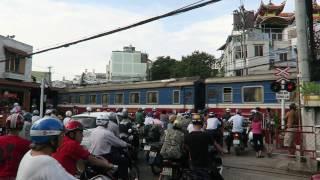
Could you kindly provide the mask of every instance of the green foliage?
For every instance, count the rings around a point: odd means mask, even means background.
[[[152,80],[154,80],[167,79],[172,77],[171,73],[173,68],[176,66],[174,65],[178,62],[174,59],[171,59],[168,55],[167,57],[161,56],[162,57],[158,57],[156,61],[152,64],[151,71]]]
[[[320,84],[315,82],[304,82],[301,86],[301,93],[304,95],[320,95]]]
[[[204,52],[195,51],[191,55],[183,56],[181,61],[177,61],[168,57],[158,57],[156,61],[153,64],[151,69],[152,79],[153,80],[184,77],[199,76],[202,78],[213,77],[217,75],[218,71],[213,69],[212,68],[216,61],[216,59],[214,56]]]

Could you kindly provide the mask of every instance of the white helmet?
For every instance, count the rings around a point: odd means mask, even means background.
[[[155,106],[154,108],[153,106],[152,111],[156,111],[157,110]]]
[[[34,110],[32,114],[35,115],[39,115],[39,111],[38,110]]]
[[[52,111],[52,109],[47,109],[45,113],[45,115],[51,115]]]
[[[87,112],[91,112],[92,110],[92,108],[88,106],[89,107],[86,107]]]
[[[230,108],[226,108],[226,112],[231,112],[231,109]]]
[[[72,112],[69,110],[68,111],[67,110],[65,114],[67,117],[71,117],[72,116]]]
[[[110,119],[109,115],[105,114],[102,114],[98,116],[96,120],[96,125],[99,126],[103,126],[107,125]]]
[[[19,106],[19,103],[15,102],[13,105],[14,107]]]

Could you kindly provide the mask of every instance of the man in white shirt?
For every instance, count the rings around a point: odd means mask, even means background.
[[[102,117],[97,118],[96,122],[97,126],[92,132],[89,140],[91,145],[89,149],[89,152],[94,155],[102,156],[108,160],[112,163],[117,165],[119,166],[118,170],[118,174],[119,178],[123,179],[127,179],[128,177],[128,170],[129,164],[128,160],[119,153],[116,148],[125,148],[129,146],[126,142],[122,140],[118,137],[112,132],[108,129],[108,126],[111,121],[110,120],[110,116],[111,115],[107,114]]]
[[[243,127],[244,119],[242,115],[241,117],[241,112],[240,110],[236,110],[236,114],[231,117],[228,121],[229,122],[233,124],[232,127],[232,132],[234,133],[239,132],[237,133],[242,133],[243,131]]]
[[[37,121],[32,125],[30,134],[32,143],[31,146],[31,150],[26,153],[20,163],[17,174],[16,180],[41,180],[55,180],[59,179],[68,180],[76,180],[76,178],[69,174],[51,155],[56,149],[60,143],[62,138],[63,130],[63,124],[59,120],[52,118],[45,118]]]

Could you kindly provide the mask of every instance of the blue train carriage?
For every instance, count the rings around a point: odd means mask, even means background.
[[[127,83],[113,83],[98,85],[82,86],[84,87],[67,88],[59,91],[58,100],[58,109],[62,111],[71,110],[77,114],[86,111],[86,107],[90,106],[93,110],[100,109],[101,111],[111,109],[109,110],[114,110],[117,108],[128,108],[129,112],[135,112],[140,107],[146,108],[146,111],[151,111],[152,108],[157,108],[159,111],[164,110],[173,111],[171,110],[181,111],[185,111],[188,109],[193,109],[195,101],[194,95],[195,91],[195,85],[202,87],[203,91],[196,89],[198,94],[202,92],[202,102],[200,105],[196,99],[199,108],[204,108],[205,102],[205,86],[204,81],[199,81],[199,78],[182,78],[178,79],[171,79],[155,81],[151,81]]]
[[[265,112],[267,107],[271,108],[280,115],[281,110],[280,100],[276,100],[276,93],[272,91],[270,87],[271,83],[277,80],[277,77],[272,74],[266,75],[259,75],[240,77],[209,78],[205,80],[206,88],[206,107],[211,111],[213,111],[221,115],[223,114],[226,108],[230,108],[234,114],[236,109],[241,109],[243,115],[248,116],[251,110],[257,107],[261,108],[262,112]],[[288,104],[292,102],[296,102],[297,98],[296,92],[290,92],[290,99],[286,103],[286,108],[288,108]],[[292,74],[289,78],[295,82],[296,74]]]

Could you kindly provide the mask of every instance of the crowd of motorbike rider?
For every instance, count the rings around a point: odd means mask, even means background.
[[[208,149],[213,148],[216,152],[221,154],[230,153],[230,149],[232,144],[232,136],[227,136],[230,138],[224,138],[224,131],[231,128],[231,133],[238,133],[242,134],[241,139],[247,144],[247,137],[245,129],[244,131],[245,121],[240,110],[236,110],[234,115],[231,114],[231,110],[227,108],[224,114],[220,117],[213,112],[203,111],[193,114],[191,110],[183,113],[169,112],[163,110],[160,112],[155,108],[148,112],[143,108],[139,108],[135,114],[129,114],[127,109],[117,109],[116,112],[99,116],[96,120],[97,127],[91,132],[90,139],[90,147],[87,149],[81,146],[84,128],[80,122],[72,119],[72,112],[68,110],[65,114],[65,118],[58,117],[56,111],[52,109],[47,110],[43,119],[39,115],[39,111],[35,110],[31,113],[22,112],[21,107],[15,103],[10,115],[6,120],[7,135],[0,137],[1,162],[0,163],[0,178],[13,179],[74,179],[77,172],[76,165],[78,160],[84,160],[107,171],[113,170],[118,178],[123,179],[128,179],[128,159],[122,155],[120,149],[125,148],[129,148],[133,145],[121,139],[121,132],[127,132],[135,126],[139,131],[140,135],[150,141],[157,141],[162,143],[160,153],[163,159],[170,159],[179,161],[185,166],[194,170],[206,168],[209,168],[210,153]],[[250,117],[252,123],[253,139],[258,157],[262,157],[262,152],[263,142],[261,132],[261,122],[262,116],[257,107]],[[223,148],[224,141],[227,146],[226,152]],[[86,111],[92,111],[89,107]],[[104,158],[97,158],[99,156]]]

